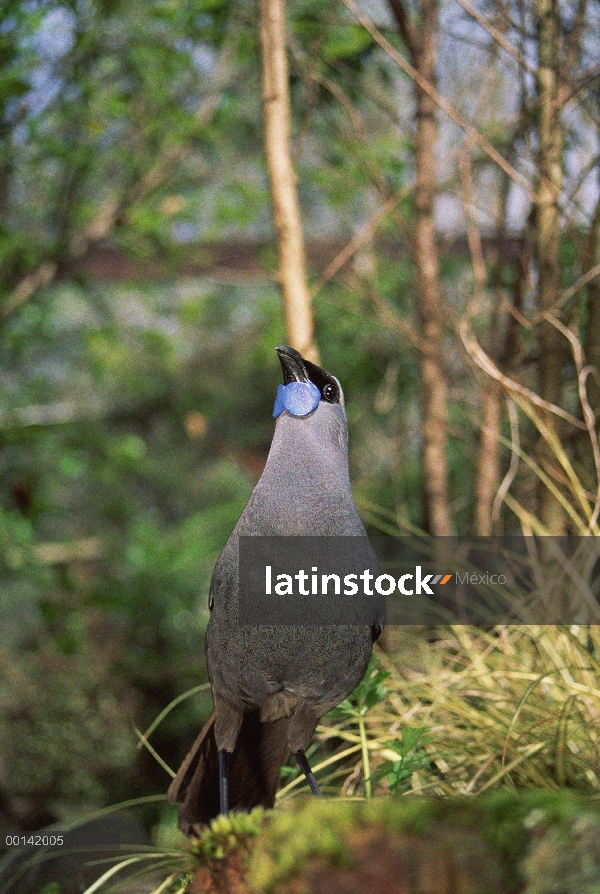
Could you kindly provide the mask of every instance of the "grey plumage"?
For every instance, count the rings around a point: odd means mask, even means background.
[[[278,348],[286,383],[310,381],[319,388],[320,399],[314,411],[301,417],[284,410],[279,416],[265,469],[215,566],[210,592],[211,615],[206,638],[207,661],[216,708],[169,789],[169,800],[181,802],[180,825],[187,833],[196,822],[205,822],[218,813],[217,752],[229,752],[229,807],[247,810],[256,804],[273,805],[280,769],[288,749],[303,754],[321,717],[348,696],[364,675],[377,631],[369,626],[307,626],[275,627],[240,625],[238,617],[239,572],[238,567],[238,541],[240,536],[342,535],[367,537],[351,492],[347,450],[347,423],[341,386],[337,380],[289,348]]]

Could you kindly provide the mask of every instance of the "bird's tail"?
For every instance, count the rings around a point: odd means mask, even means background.
[[[256,806],[273,807],[282,765],[285,761],[288,750],[287,732],[290,720],[286,718],[261,722],[257,712],[245,714],[234,752],[228,761],[229,805],[230,810],[249,810]],[[179,825],[182,831],[189,836],[193,825],[207,823],[219,814],[218,751],[214,734],[214,711],[203,728],[168,789],[168,801],[180,804]]]

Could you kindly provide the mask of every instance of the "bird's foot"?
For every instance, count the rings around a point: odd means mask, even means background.
[[[219,777],[220,815],[228,815],[229,810],[228,797],[228,752],[220,749],[218,753]]]
[[[299,750],[293,753],[306,778],[313,794],[318,797],[322,797],[322,794],[320,790],[315,777],[310,767],[309,763],[303,750]]]

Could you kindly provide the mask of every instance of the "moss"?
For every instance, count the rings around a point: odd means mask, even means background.
[[[249,850],[251,841],[260,834],[265,816],[265,811],[259,807],[249,813],[233,812],[227,816],[220,816],[216,818],[194,838],[192,838],[190,848],[198,864],[206,866],[216,863],[241,850],[245,852]]]
[[[510,865],[516,865],[526,854],[533,825],[539,822],[546,827],[569,824],[577,815],[594,809],[594,802],[566,791],[531,791],[515,794],[504,791],[495,793],[475,802],[477,806],[481,832],[486,841],[500,854],[504,862]]]
[[[567,792],[531,791],[520,794],[503,791],[480,798],[439,799],[413,796],[372,800],[368,802],[297,800],[280,806],[265,826],[250,857],[248,881],[254,891],[287,890],[286,883],[295,878],[299,886],[319,867],[334,874],[344,870],[361,871],[361,843],[370,834],[380,847],[415,852],[415,840],[419,838],[423,853],[445,854],[448,874],[461,873],[474,859],[482,878],[489,870],[503,892],[525,891],[533,894],[600,894],[600,857],[596,857],[600,842],[600,804]],[[569,887],[561,887],[561,874],[570,879]]]
[[[346,800],[317,801],[308,799],[302,803],[295,801],[274,813],[252,856],[250,867],[250,882],[253,889],[267,892],[271,891],[280,883],[304,871],[312,860],[320,859],[328,865],[349,869],[353,866],[355,859],[350,841],[353,834],[362,830],[379,828],[384,833],[426,836],[448,803],[441,800],[409,796],[401,799],[375,799],[368,802],[353,802]]]
[[[444,803],[441,799],[407,795],[401,799],[393,798],[382,800],[372,800],[361,805],[363,809],[363,817],[366,822],[381,822],[387,830],[395,832],[402,832],[415,835],[425,835],[439,816]]]
[[[523,894],[572,894],[600,894],[600,816],[588,814],[573,817],[568,824],[555,825],[549,829],[539,838],[534,838],[532,846],[522,865],[522,872],[526,882]]]
[[[273,818],[252,858],[250,869],[250,885],[256,890],[263,891],[267,894],[279,883],[291,877],[304,869],[311,858],[324,858],[329,865],[352,866],[352,855],[346,841],[347,835],[356,824],[361,805],[353,802],[311,801],[299,805],[294,801],[293,810],[287,809],[273,814]]]

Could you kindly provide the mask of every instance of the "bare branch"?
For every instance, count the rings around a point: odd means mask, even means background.
[[[106,410],[101,404],[87,405],[77,404],[70,401],[62,401],[57,403],[42,405],[32,405],[16,408],[0,415],[0,429],[8,429],[33,426],[51,426],[59,424],[63,424],[100,417]]]
[[[562,84],[557,101],[558,106],[562,108],[568,104],[579,92],[587,87],[600,77],[600,67],[596,65],[590,67],[585,71],[581,75],[574,84]],[[537,107],[537,103],[531,107],[533,108]]]
[[[152,167],[131,187],[119,196],[113,194],[101,203],[94,218],[83,231],[75,234],[70,243],[66,260],[74,260],[86,254],[92,246],[103,240],[110,234],[121,215],[159,186],[170,172],[175,164],[183,158],[189,150],[188,144],[167,144]],[[58,273],[59,265],[56,261],[46,260],[34,272],[26,275],[18,284],[0,307],[0,316],[7,318],[38,291],[41,287],[49,285]],[[224,48],[218,61],[213,86],[198,110],[196,120],[198,127],[207,125],[217,110],[222,91],[233,76],[233,47],[229,44]]]
[[[477,284],[477,291],[481,294],[487,282],[487,271],[483,255],[481,235],[478,228],[475,214],[474,191],[470,156],[471,148],[470,140],[466,142],[460,157],[460,169],[463,192],[463,198],[467,227],[467,239],[470,252],[475,280]]]
[[[559,298],[558,305],[560,307],[564,303],[585,285],[596,277],[600,275],[600,263],[599,263],[585,273],[570,287],[563,292]]]
[[[573,71],[580,57],[581,45],[581,39],[584,31],[587,7],[587,0],[579,0],[574,18],[572,27],[565,40],[563,64],[562,66],[565,73],[569,73]]]
[[[521,395],[525,397],[536,406],[561,418],[580,430],[587,431],[587,425],[557,406],[541,398],[534,392],[502,373],[480,346],[472,332],[467,321],[463,319],[459,326],[459,333],[464,346],[468,354],[481,369],[504,386],[507,390]]]
[[[210,89],[194,116],[195,124],[198,129],[205,127],[211,122],[218,109],[223,91],[233,79],[236,70],[234,66],[235,51],[232,40],[229,40],[222,49],[218,59]],[[127,198],[127,207],[139,202],[159,186],[177,163],[185,157],[189,150],[189,146],[185,143],[172,144],[167,141],[156,161],[134,186],[130,194]]]
[[[402,339],[406,339],[424,356],[430,352],[430,347],[414,328],[398,311],[395,307],[376,290],[369,290],[369,297],[377,309],[381,323],[394,332]]]
[[[512,179],[530,198],[534,198],[534,192],[528,181],[470,124],[463,117],[435,88],[431,83],[421,76],[409,62],[405,60],[365,15],[353,0],[343,0],[344,5],[352,12],[356,19],[371,35],[379,45],[398,65],[433,101],[444,112]]]
[[[0,308],[0,314],[4,317],[8,317],[23,304],[40,288],[52,281],[56,274],[58,268],[56,263],[52,261],[44,261],[34,272],[24,277],[4,302]]]
[[[100,540],[96,538],[86,538],[64,543],[43,543],[35,544],[33,548],[35,556],[40,563],[52,565],[61,564],[69,564],[79,561],[95,561],[103,556],[104,550]]]
[[[378,227],[389,213],[414,190],[414,184],[410,184],[389,198],[375,213],[371,218],[356,234],[352,239],[336,256],[327,267],[319,280],[311,291],[312,299],[322,289],[324,285],[334,277],[356,253],[362,246],[372,238]]]
[[[558,310],[574,295],[588,283],[600,275],[600,263],[598,263],[584,274],[582,274],[574,284],[562,292],[554,304],[546,310],[535,315],[530,323],[537,324],[543,320],[547,320],[551,322],[550,316]]]
[[[535,68],[529,64],[521,52],[514,47],[510,43],[499,30],[480,13],[465,0],[456,0],[463,9],[489,33],[491,37],[523,67],[527,71],[532,74],[535,74]]]

